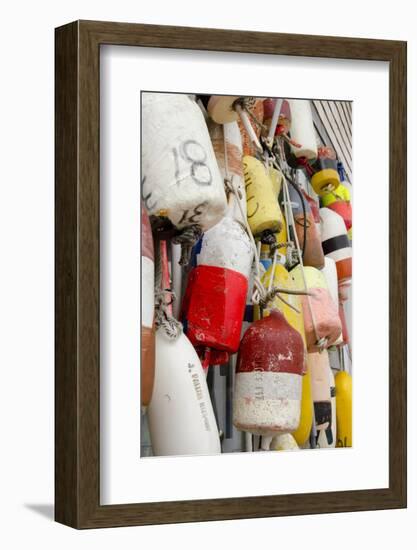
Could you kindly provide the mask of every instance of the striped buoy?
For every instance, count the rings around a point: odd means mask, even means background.
[[[314,408],[316,435],[316,446],[330,446],[333,445],[334,437],[332,429],[332,412],[330,374],[330,364],[327,349],[320,353],[309,353],[307,359],[311,373],[312,385],[312,393]],[[322,444],[319,445],[319,439]]]
[[[199,357],[186,336],[182,333],[174,340],[169,339],[162,328],[156,330],[156,364],[154,390],[148,409],[149,428],[154,456],[191,455],[198,455],[219,454],[221,450],[218,430],[204,372]]]
[[[298,289],[304,289],[304,281],[301,270],[304,269],[307,287],[309,294],[308,296],[302,296],[302,305],[304,320],[304,325],[308,352],[312,352],[317,351],[322,348],[326,348],[334,344],[340,336],[342,329],[341,322],[338,313],[338,309],[331,296],[324,276],[322,272],[312,267],[304,267],[298,266],[290,272]]]
[[[348,237],[346,227],[342,218],[335,212],[327,208],[320,208],[321,225],[322,229],[321,234],[323,251],[325,255],[330,257],[336,262],[336,266],[339,284],[343,281],[352,277],[352,251]]]
[[[281,230],[284,222],[282,214],[278,202],[278,198],[275,192],[276,186],[272,181],[270,177],[269,172],[261,162],[252,156],[243,156],[244,175],[247,201],[247,217],[250,228],[254,236],[262,239],[266,235],[271,235]]]
[[[282,313],[273,309],[269,316],[254,322],[245,333],[239,349],[236,372],[233,414],[233,421],[236,428],[259,435],[272,436],[278,433],[287,433],[295,430],[298,426],[300,418],[302,375],[304,364],[304,345],[300,334],[289,325]]]
[[[141,402],[142,406],[147,406],[151,398],[154,381],[155,357],[155,337],[154,314],[154,247],[151,227],[147,213],[142,203],[141,210]]]
[[[237,191],[238,197],[230,188],[228,191],[228,205],[226,215],[233,218],[245,227],[246,221],[246,195],[243,175],[242,154],[242,140],[240,131],[237,122],[231,122],[223,125],[219,125],[213,122],[209,122],[209,132],[221,175],[223,179],[229,178],[233,178],[234,187]],[[240,209],[238,202],[240,202]],[[243,212],[243,219],[241,211]]]
[[[349,232],[352,226],[352,209],[350,199],[350,192],[348,188],[344,185],[340,183],[336,190],[322,197],[321,202],[323,207],[327,207],[337,213],[342,217],[346,227]]]
[[[142,96],[142,163],[141,190],[144,203],[149,215],[159,217],[161,222],[179,229],[197,226],[204,231],[218,223],[225,213],[227,204],[223,181],[221,177],[203,114],[197,104],[188,95],[144,92]]]
[[[248,283],[253,257],[253,251],[249,237],[241,225],[231,218],[224,218],[220,223],[205,233],[197,248],[196,257],[196,267],[190,272],[182,306],[181,317],[186,334],[197,349],[199,354],[212,364],[228,361],[228,353],[234,353],[238,350],[242,325],[244,316]],[[208,353],[210,349],[222,352],[220,361],[218,354]]]
[[[328,429],[317,429],[317,447],[322,448],[332,448],[336,447],[337,440],[336,427],[336,422],[337,406],[336,401],[335,378],[329,362],[328,377],[329,377],[330,393],[331,415],[330,430],[331,428],[331,438]]]

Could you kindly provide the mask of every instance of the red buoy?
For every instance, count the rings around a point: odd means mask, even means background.
[[[234,407],[234,424],[238,429],[261,435],[272,435],[278,433],[289,433],[298,427],[300,416],[302,379],[305,357],[304,343],[300,333],[289,324],[282,313],[273,309],[269,316],[254,322],[245,333],[240,346],[237,362]]]

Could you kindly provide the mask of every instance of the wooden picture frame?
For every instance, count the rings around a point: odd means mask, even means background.
[[[253,32],[104,22],[77,21],[56,29],[56,166],[56,290],[55,445],[56,521],[77,528],[91,528],[296,515],[406,507],[406,174],[406,42]],[[390,248],[396,252],[390,256],[389,275],[390,318],[389,337],[389,488],[319,493],[112,505],[100,505],[99,490],[100,401],[99,308],[99,172],[99,69],[100,45],[148,46],[150,47],[382,61],[389,62],[389,103],[390,137],[389,204]]]

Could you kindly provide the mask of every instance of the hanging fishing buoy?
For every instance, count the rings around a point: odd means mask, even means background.
[[[311,177],[311,184],[314,190],[319,196],[323,196],[336,190],[340,184],[339,174],[337,168],[337,162],[335,153],[330,147],[320,147],[318,150],[318,155],[317,159],[312,166],[313,172],[314,172]]]
[[[288,434],[280,434],[272,438],[272,442],[270,448],[271,450],[282,451],[289,451],[300,450],[295,439],[292,434],[286,433]]]
[[[315,443],[317,447],[320,438],[321,444],[325,446],[329,446],[333,445],[334,436],[332,429],[332,411],[331,396],[330,373],[330,364],[327,349],[320,353],[311,353],[307,355],[307,360],[311,374],[312,392],[312,396],[314,405],[314,409],[316,433]]]
[[[325,265],[321,270],[326,280],[326,282],[335,305],[338,309],[339,313],[339,317],[342,325],[342,332],[341,334],[334,344],[337,346],[343,344],[344,324],[344,320],[340,316],[340,309],[338,291],[338,284],[337,271],[335,261],[331,258],[327,256],[325,259]]]
[[[323,206],[328,208],[339,214],[342,218],[348,231],[348,233],[352,226],[352,209],[350,199],[350,193],[347,187],[340,183],[336,190],[322,197],[321,202]]]
[[[337,447],[352,447],[352,377],[347,371],[341,371],[335,375],[336,401],[337,438]]]
[[[304,329],[304,322],[302,308],[301,295],[282,293],[281,295],[285,299],[284,303],[277,295],[271,301],[263,310],[263,315],[268,316],[272,310],[278,310],[283,314],[286,320],[293,328],[299,332],[303,340],[304,345],[306,348],[306,339]],[[291,290],[298,290],[293,279],[284,266],[276,263],[273,276],[272,273],[273,265],[271,265],[261,279],[263,284],[266,289],[275,288],[273,287]],[[260,319],[260,310],[259,306],[254,306],[254,315],[255,319]],[[271,276],[273,277],[272,283]]]
[[[177,236],[180,241],[191,246],[204,231],[215,225],[224,216],[227,204],[223,181],[219,171],[205,120],[200,108],[189,96],[181,94],[153,93],[143,92],[142,100],[142,197],[149,215],[156,217],[158,224],[176,228],[184,233],[183,241]]]
[[[306,372],[302,379],[302,390],[301,409],[299,425],[292,435],[299,446],[305,445],[308,440],[312,428],[313,418],[313,406],[311,382],[311,375],[309,366],[306,360]]]
[[[154,314],[154,247],[151,227],[147,213],[142,203],[141,210],[141,402],[142,406],[147,406],[151,398],[154,381],[155,359],[155,337]]]
[[[201,248],[196,254],[196,266],[190,273],[182,305],[181,318],[187,335],[201,356],[205,355],[208,361],[207,351],[214,350],[224,352],[221,363],[228,361],[228,353],[234,353],[238,350],[242,325],[244,316],[248,283],[253,256],[253,251],[249,237],[241,225],[231,218],[224,218],[221,222],[204,234],[201,243]],[[214,359],[210,364],[219,364]]]
[[[275,241],[274,233],[281,231],[282,227],[284,223],[283,216],[278,203],[278,198],[275,194],[274,190],[274,186],[264,165],[258,160],[250,156],[244,156],[243,161],[245,185],[247,202],[247,216],[250,228],[254,236],[259,238],[265,243],[269,244]]]
[[[341,322],[338,313],[338,309],[331,296],[324,276],[322,272],[312,267],[303,267],[300,265],[291,271],[291,275],[298,289],[304,289],[304,283],[303,270],[309,295],[302,297],[302,305],[304,320],[304,326],[308,352],[314,352],[328,347],[334,344],[340,336],[342,329]]]
[[[156,364],[154,390],[148,409],[149,428],[154,456],[191,455],[200,455],[217,454],[221,452],[219,434],[207,386],[206,378],[199,358],[187,337],[182,333],[174,340],[168,338],[163,329],[159,328],[156,332]]]
[[[319,233],[318,233],[314,217],[309,204],[299,187],[297,192],[293,185],[289,185],[289,192],[294,219],[295,226],[300,248],[304,251],[303,258],[303,265],[315,267],[319,269],[323,267],[324,263],[324,256]]]
[[[233,218],[244,226],[246,221],[246,195],[243,174],[242,155],[242,140],[240,131],[237,122],[231,122],[223,125],[219,125],[213,122],[209,122],[209,132],[221,175],[224,179],[233,178],[233,182],[238,194],[227,188],[228,196],[227,200],[228,204],[226,215]],[[243,212],[244,218],[241,217]],[[238,202],[240,202],[240,209]]]
[[[336,262],[336,266],[339,284],[343,281],[352,277],[352,251],[348,237],[346,227],[342,218],[335,212],[327,208],[320,208],[321,225],[322,229],[321,234],[323,251],[325,255],[330,257]]]
[[[259,141],[261,133],[262,126],[264,115],[263,100],[258,98],[248,98],[251,100],[246,103],[246,108],[249,116],[249,120],[253,130]],[[240,119],[238,123],[242,138],[243,152],[244,155],[255,155],[257,150],[253,143],[252,134],[247,131],[243,123]]]
[[[309,100],[296,100],[292,99],[288,101],[291,114],[291,139],[299,145],[299,148],[292,144],[290,146],[291,153],[297,160],[297,164],[303,166],[305,162],[313,162],[317,157],[317,144],[312,115],[311,105]]]
[[[273,309],[269,316],[254,322],[246,332],[240,345],[236,369],[235,394],[233,413],[233,422],[236,428],[259,435],[271,436],[280,433],[287,433],[297,429],[300,417],[300,411],[302,376],[304,365],[304,346],[301,336],[286,320],[282,313]]]
[[[331,438],[327,429],[319,429],[317,435],[317,441],[316,445],[320,448],[332,448],[336,447],[337,438],[336,429],[336,418],[337,410],[336,401],[335,378],[329,362],[329,367],[328,371],[330,390],[331,418],[330,426],[331,432]]]
[[[291,116],[289,104],[287,100],[282,100],[281,106],[277,125],[275,131],[275,136],[279,136],[288,134],[291,124]],[[264,128],[262,134],[266,137],[270,128],[277,100],[272,98],[268,98],[263,101],[264,113],[264,117],[263,124]]]

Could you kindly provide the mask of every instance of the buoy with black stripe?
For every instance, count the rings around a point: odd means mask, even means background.
[[[300,249],[304,250],[303,259],[304,265],[314,267],[319,269],[324,266],[324,256],[322,248],[320,236],[318,232],[313,214],[309,202],[298,186],[299,193],[294,189],[293,185],[289,185],[289,192],[292,210],[294,218],[295,228],[299,243]]]
[[[144,204],[149,215],[155,218],[155,222],[167,229],[173,228],[181,230],[191,227],[198,227],[203,232],[218,223],[225,214],[227,204],[223,181],[217,163],[204,117],[196,102],[186,94],[175,94],[142,92],[142,160],[141,191]]]
[[[262,242],[266,242],[270,239],[275,242],[274,233],[281,231],[284,222],[282,213],[278,203],[278,197],[276,193],[277,186],[271,179],[269,169],[265,168],[264,164],[252,156],[243,156],[243,166],[247,204],[247,217],[250,228],[254,236],[260,238]]]
[[[325,255],[331,257],[336,263],[339,285],[342,281],[352,278],[352,251],[348,237],[346,227],[344,222],[340,215],[326,207],[320,209],[321,225],[321,235],[323,251]]]
[[[289,433],[298,427],[300,416],[302,377],[304,365],[304,346],[301,335],[288,323],[281,312],[273,309],[269,316],[254,322],[244,334],[240,347],[237,361],[233,410],[233,422],[236,428],[256,435],[273,436],[279,433]]]
[[[336,447],[337,441],[337,424],[336,420],[337,410],[336,396],[335,383],[335,378],[329,362],[328,375],[329,379],[330,391],[331,417],[330,426],[331,434],[331,438],[327,428],[322,429],[322,428],[317,429],[317,423],[316,421],[317,437],[317,447],[322,448],[332,448]]]
[[[209,364],[218,364],[227,362],[230,353],[234,353],[238,350],[245,309],[249,278],[253,257],[253,250],[249,237],[241,224],[231,218],[225,217],[221,222],[205,233],[196,251],[196,267],[190,272],[182,305],[181,316],[185,332],[200,355]]]
[[[154,381],[155,359],[155,337],[154,314],[154,246],[151,228],[147,212],[142,203],[141,208],[141,404],[146,407],[149,403],[152,395]]]
[[[307,355],[307,360],[311,374],[312,392],[314,407],[315,424],[316,434],[315,442],[316,446],[333,446],[334,440],[334,436],[332,428],[332,413],[330,367],[329,359],[327,349],[320,353],[311,353]]]
[[[242,158],[243,158],[241,133],[237,122],[230,122],[222,125],[209,121],[208,127],[213,147],[221,175],[224,179],[228,178],[233,179],[233,186],[237,192],[237,196],[232,190],[228,189],[226,215],[233,218],[245,227],[246,221],[246,196],[243,172]]]
[[[311,184],[314,190],[319,196],[323,196],[336,190],[340,184],[339,173],[338,173],[336,156],[333,150],[328,147],[320,147],[318,150],[318,155],[316,160],[312,167],[314,172],[311,178]]]
[[[326,348],[334,344],[338,339],[342,330],[341,322],[338,313],[338,309],[330,293],[324,276],[322,272],[312,267],[303,267],[299,265],[291,271],[291,275],[295,283],[297,289],[304,289],[304,278],[302,272],[303,269],[306,281],[306,285],[309,295],[302,296],[302,305],[307,349],[309,353],[317,351],[321,348]]]

